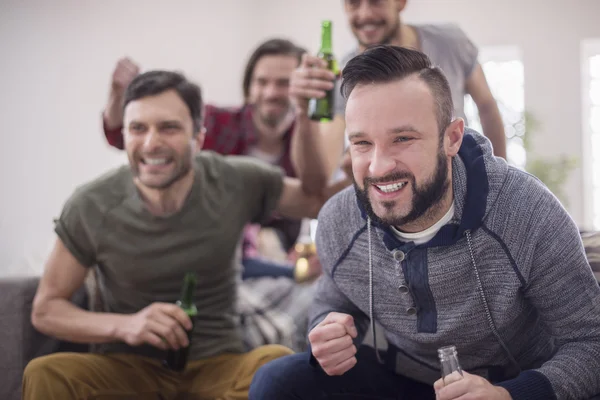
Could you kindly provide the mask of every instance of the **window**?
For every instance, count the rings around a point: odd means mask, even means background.
[[[583,140],[584,197],[584,221],[588,227],[594,230],[600,230],[600,40],[587,40],[582,43],[582,80]]]
[[[520,168],[525,168],[526,154],[523,137],[525,133],[524,114],[524,68],[519,48],[512,46],[495,47],[483,48],[480,51],[479,59],[491,90],[498,104],[503,121],[507,140],[507,162]],[[471,97],[467,95],[465,99],[465,113],[469,127],[483,134],[477,108]]]

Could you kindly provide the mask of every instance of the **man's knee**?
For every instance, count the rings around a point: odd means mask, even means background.
[[[282,357],[267,363],[258,369],[252,381],[250,388],[249,399],[269,399],[271,398],[284,399],[299,395],[307,389],[315,389],[314,380],[315,369],[308,363],[308,356],[305,352]]]
[[[38,381],[46,378],[51,375],[55,375],[56,371],[56,367],[60,362],[60,358],[64,357],[62,353],[53,354],[39,357],[32,359],[26,366],[23,375],[24,382],[29,381]]]
[[[282,345],[273,344],[271,345],[267,345],[261,346],[255,349],[248,353],[248,357],[251,362],[255,367],[255,370],[264,365],[272,361],[295,353],[292,350]]]

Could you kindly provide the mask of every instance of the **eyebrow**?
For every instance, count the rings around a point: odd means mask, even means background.
[[[419,134],[417,135],[422,135],[422,132],[411,125],[402,125],[388,130],[387,133],[390,134],[397,134],[409,132]],[[360,138],[366,136],[368,136],[363,132],[359,131],[357,132],[353,132],[348,134],[348,139],[350,140]]]
[[[173,124],[182,125],[182,122],[178,120],[172,119],[174,120],[161,120],[157,122],[155,123],[159,125]],[[147,123],[142,121],[136,120],[131,120],[128,125],[138,124],[147,125]]]

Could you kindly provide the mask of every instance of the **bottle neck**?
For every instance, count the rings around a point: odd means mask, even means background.
[[[326,23],[322,25],[321,40],[321,46],[320,51],[321,53],[330,54],[332,53],[332,44],[331,27],[331,23]]]
[[[194,303],[193,296],[194,298],[194,293],[196,285],[196,279],[194,275],[189,274],[185,276],[181,297],[181,304],[183,308],[189,308],[193,307]]]

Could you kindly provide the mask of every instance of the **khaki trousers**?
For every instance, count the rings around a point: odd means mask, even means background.
[[[258,368],[270,361],[293,353],[288,348],[278,345],[266,345],[244,354],[225,354],[206,359],[189,362],[185,370],[180,373],[165,369],[158,360],[127,354],[59,353],[37,358],[31,361],[25,369],[23,380],[23,400],[80,400],[84,399],[147,400],[192,400],[209,399],[230,400],[247,399],[249,387],[253,377]]]

